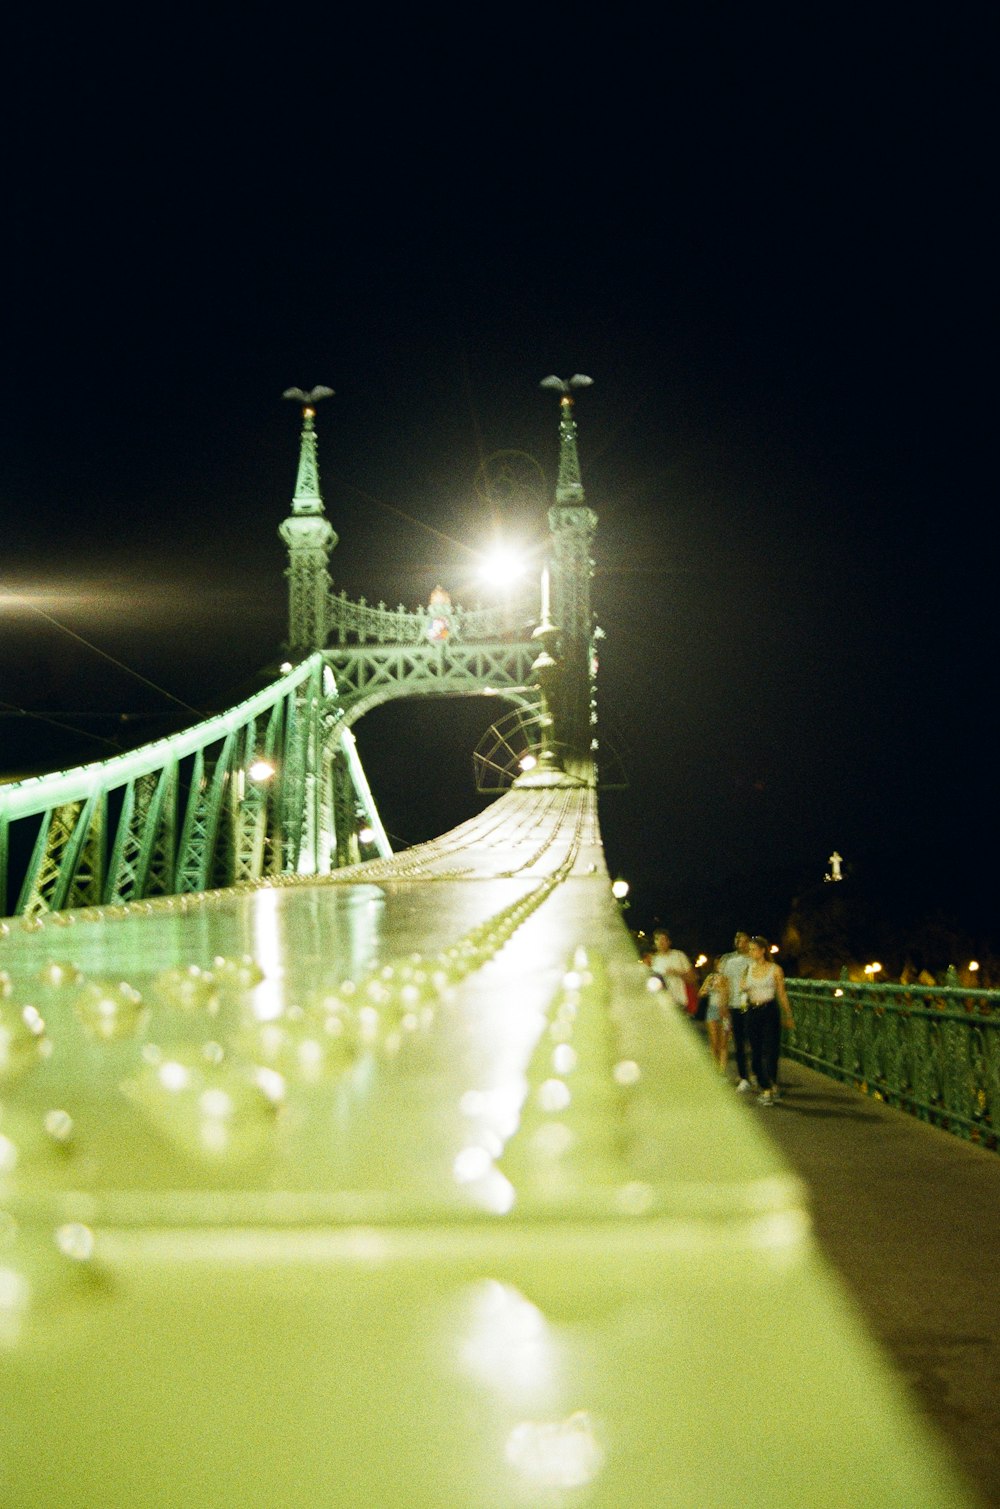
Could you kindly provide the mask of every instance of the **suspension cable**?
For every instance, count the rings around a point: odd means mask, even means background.
[[[64,625],[42,609],[31,603],[27,603],[23,605],[63,633],[75,640],[101,657],[184,709],[198,717],[202,716],[200,711],[117,659],[82,636]]]
[[[44,714],[19,707],[0,699],[0,709],[14,714],[33,719],[75,735],[97,741],[117,751],[120,750],[121,745],[106,737],[58,720]]]

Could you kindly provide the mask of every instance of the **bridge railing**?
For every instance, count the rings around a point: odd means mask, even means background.
[[[846,981],[791,979],[786,983],[796,1022],[795,1033],[787,1034],[783,1050],[788,1057],[845,1082],[933,1124],[994,1150],[1000,1137],[1000,991],[947,986],[857,984]]]
[[[381,645],[420,644],[434,636],[434,624],[443,620],[449,641],[474,643],[530,637],[530,631],[537,619],[537,604],[527,595],[512,597],[495,607],[465,608],[457,604],[433,605],[408,610],[401,604],[392,610],[383,602],[370,605],[364,597],[353,601],[343,591],[328,598],[327,642],[336,646],[376,644]]]

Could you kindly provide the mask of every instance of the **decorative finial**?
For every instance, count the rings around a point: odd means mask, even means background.
[[[326,386],[315,386],[308,392],[298,387],[290,387],[283,392],[283,398],[299,401],[303,406],[304,415],[309,418],[313,417],[315,410],[315,405],[319,400],[334,395],[334,390]]]
[[[571,389],[593,385],[593,379],[583,374],[577,373],[567,380],[551,375],[541,381],[540,386],[544,388],[555,389],[563,395],[560,401],[563,405],[569,407],[573,402]]]

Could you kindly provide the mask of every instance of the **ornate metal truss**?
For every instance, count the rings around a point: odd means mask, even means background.
[[[358,818],[373,829],[372,845],[385,857],[391,851],[348,729],[330,714],[336,686],[321,654],[314,654],[251,699],[186,731],[106,761],[0,787],[0,912],[6,914],[16,888],[15,913],[31,916],[45,911],[101,904],[122,904],[156,895],[192,892],[286,872],[327,873],[337,853],[356,853]],[[335,825],[334,769],[341,789],[350,791],[350,834]]]
[[[476,607],[471,609],[449,604],[446,611],[447,633],[444,640],[432,641],[436,615],[430,606],[408,610],[402,605],[390,610],[383,601],[373,606],[363,597],[355,602],[343,590],[328,599],[324,642],[341,647],[351,645],[426,645],[431,642],[474,644],[528,640],[537,620],[537,603],[525,596],[514,597],[493,608]]]
[[[348,727],[368,710],[394,698],[417,695],[478,695],[495,691],[537,711],[542,695],[537,669],[546,660],[547,719],[556,723],[567,770],[588,783],[593,780],[595,631],[590,604],[591,551],[597,516],[587,507],[581,480],[571,390],[591,382],[578,374],[566,382],[551,377],[542,384],[560,391],[560,457],[554,507],[549,510],[549,557],[557,624],[547,622],[548,570],[542,614],[548,629],[543,656],[535,601],[521,596],[494,608],[466,608],[451,602],[447,593],[436,587],[427,605],[413,610],[349,599],[345,591],[331,593],[327,559],[338,538],[326,520],[320,485],[312,401],[305,395],[296,487],[290,514],[279,531],[289,550],[289,644],[300,653],[323,648],[338,690],[329,712],[334,722]]]
[[[400,697],[492,695],[507,699],[544,730],[542,758],[563,763],[572,780],[590,786],[595,780],[594,628],[590,606],[591,545],[597,518],[584,504],[569,388],[590,382],[577,376],[561,387],[560,468],[554,508],[549,511],[552,582],[560,628],[548,621],[536,629],[535,603],[521,596],[494,608],[463,608],[438,587],[425,607],[392,609],[332,593],[327,559],[338,538],[325,513],[320,487],[313,404],[330,390],[287,391],[304,402],[299,462],[291,513],[278,530],[289,553],[289,644],[299,664],[252,699],[185,732],[107,761],[0,787],[0,913],[5,913],[16,890],[15,912],[26,915],[96,904],[123,904],[157,895],[194,892],[284,873],[322,874],[363,858],[358,834],[362,823],[373,831],[369,846],[386,858],[391,851],[355,747],[352,725],[374,707]]]
[[[532,665],[538,647],[530,642],[504,644],[494,643],[466,645],[381,646],[327,651],[324,658],[332,671],[337,685],[336,716],[349,726],[374,707],[398,697],[420,695],[454,696],[499,694],[520,702],[537,702],[537,692],[531,687]]]

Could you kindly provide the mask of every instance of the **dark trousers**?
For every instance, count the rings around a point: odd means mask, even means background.
[[[757,1006],[751,1006],[746,1013],[748,1020],[748,1031],[754,1071],[760,1090],[770,1090],[775,1082],[781,1030],[780,1008],[776,999]]]
[[[734,1009],[730,1012],[733,1044],[739,1079],[749,1079],[748,1048],[748,1019],[750,1015],[749,1010]]]

